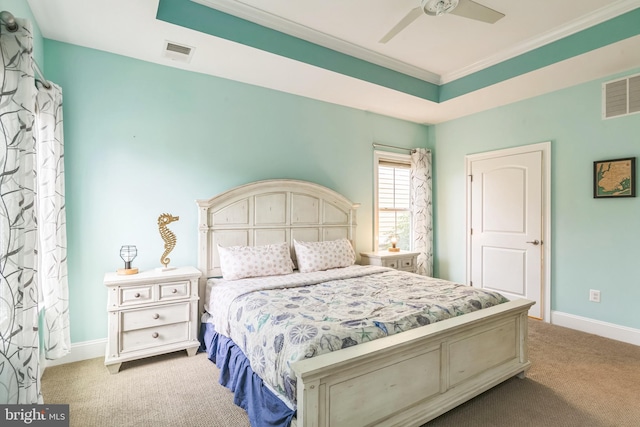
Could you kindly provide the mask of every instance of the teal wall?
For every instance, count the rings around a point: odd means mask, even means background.
[[[245,84],[145,62],[46,39],[44,44],[47,78],[60,85],[64,92],[64,123],[71,331],[72,343],[106,337],[106,289],[102,284],[104,273],[123,266],[118,251],[123,244],[137,245],[139,255],[133,264],[142,269],[160,267],[159,259],[164,249],[157,227],[157,217],[165,211],[181,218],[169,227],[177,236],[177,246],[171,254],[172,266],[197,265],[197,214],[196,199],[207,198],[238,185],[262,179],[285,178],[308,180],[327,186],[362,204],[358,213],[357,244],[362,251],[372,249],[373,142],[409,147],[427,147],[428,130],[425,126]]]
[[[603,80],[595,81],[430,127],[430,140],[434,142],[434,201],[436,227],[436,273],[445,278],[456,281],[465,281],[465,155],[551,140],[552,154],[552,310],[634,328],[640,328],[640,318],[637,314],[637,303],[640,299],[640,265],[638,261],[640,234],[640,198],[606,199],[593,199],[593,161],[635,156],[640,158],[640,114],[606,120],[601,120],[601,83],[617,77],[611,76]],[[601,303],[588,302],[589,289],[598,289],[602,292]],[[640,69],[625,74],[639,73]]]

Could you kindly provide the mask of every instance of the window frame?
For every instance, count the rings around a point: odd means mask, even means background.
[[[374,150],[374,178],[373,182],[374,192],[373,209],[374,207],[373,230],[373,241],[374,251],[379,251],[380,244],[379,239],[379,169],[380,162],[388,161],[389,162],[407,164],[410,169],[411,163],[411,158],[410,154],[403,154]],[[410,201],[409,212],[411,218],[412,216],[412,207]],[[409,247],[413,249],[413,242],[409,241]],[[413,232],[411,227],[410,233],[412,236]],[[410,219],[410,227],[412,222]]]

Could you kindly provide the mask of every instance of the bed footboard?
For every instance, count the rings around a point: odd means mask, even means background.
[[[379,426],[419,426],[515,375],[524,375],[529,367],[527,340],[527,312],[535,302],[523,299],[509,302],[345,349],[294,363],[293,368],[297,376],[297,427]]]

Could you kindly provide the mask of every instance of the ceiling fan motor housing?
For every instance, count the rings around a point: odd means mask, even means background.
[[[421,0],[421,4],[422,8],[427,15],[436,16],[440,16],[448,13],[452,11],[458,4],[460,0]]]

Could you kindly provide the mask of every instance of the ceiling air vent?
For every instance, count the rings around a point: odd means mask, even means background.
[[[640,112],[640,74],[614,81],[607,82],[602,84],[603,98],[603,119],[623,116]]]
[[[189,63],[193,55],[195,48],[188,46],[168,41],[166,41],[163,52],[163,56],[176,61],[184,62]]]

